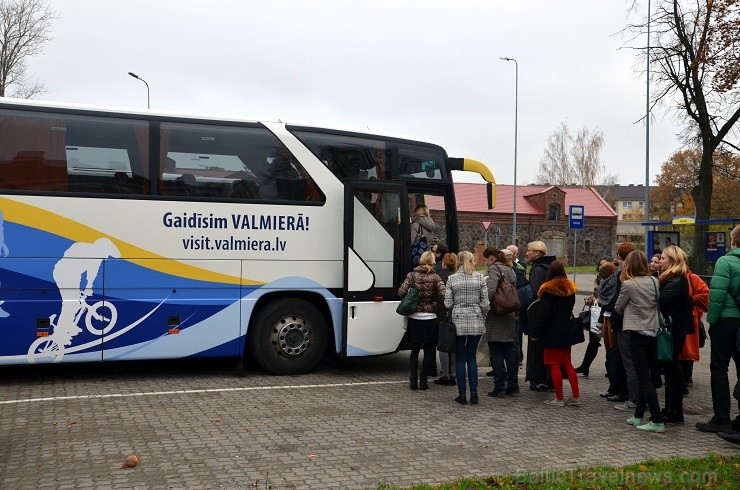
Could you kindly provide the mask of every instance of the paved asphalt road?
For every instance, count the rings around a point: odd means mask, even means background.
[[[675,456],[699,457],[711,453],[736,454],[740,447],[693,428],[695,422],[710,418],[708,347],[702,350],[703,360],[695,367],[694,386],[686,400],[686,425],[669,426],[665,434],[642,434],[624,423],[628,415],[597,395],[606,388],[602,349],[588,378],[580,378],[583,406],[558,408],[542,405],[548,395],[523,389],[519,395],[493,399],[484,395],[493,387],[483,367],[480,371],[482,402],[477,406],[455,404],[456,388],[433,385],[429,391],[409,391],[407,380],[408,353],[324,363],[310,376],[276,377],[252,370],[238,376],[230,361],[172,361],[0,368],[0,488],[247,488],[268,476],[273,489],[316,488],[375,488],[380,481],[402,486],[418,482],[439,483],[465,476],[523,472],[544,472],[589,465],[620,465],[648,459]],[[119,469],[126,456],[135,452],[142,459],[136,468]],[[579,362],[586,344],[576,346],[573,358]],[[530,478],[549,478],[553,473],[533,473]]]

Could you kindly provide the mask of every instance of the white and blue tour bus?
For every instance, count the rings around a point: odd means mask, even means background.
[[[411,267],[410,210],[419,203],[435,203],[437,236],[454,250],[458,248],[458,232],[451,170],[479,172],[489,184],[489,208],[494,204],[493,176],[486,166],[474,160],[449,157],[441,146],[409,139],[273,122],[252,122],[0,99],[0,365],[10,364],[213,357],[249,358],[271,374],[308,373],[325,356],[367,356],[395,352],[403,345],[405,319],[394,312],[399,302],[396,290]]]

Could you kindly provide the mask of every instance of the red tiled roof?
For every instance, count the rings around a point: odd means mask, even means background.
[[[487,193],[485,184],[467,183],[455,183],[454,186],[458,212],[489,212],[495,214],[513,214],[513,203],[514,185],[496,184],[496,207],[492,210],[488,210],[486,205]],[[583,205],[585,217],[617,217],[616,213],[594,188],[572,187],[564,187],[556,186],[565,193],[565,211],[566,215],[570,205]],[[555,186],[517,186],[517,214],[541,215],[547,211],[539,209],[524,197],[541,193]],[[442,198],[427,199],[427,204],[430,209],[443,209]]]

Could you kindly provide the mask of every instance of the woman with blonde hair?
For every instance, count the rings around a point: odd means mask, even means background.
[[[421,254],[420,263],[406,277],[399,289],[398,294],[402,299],[408,292],[409,288],[413,285],[418,289],[419,299],[416,311],[409,315],[407,329],[409,340],[412,345],[410,360],[410,387],[412,391],[418,388],[422,390],[428,389],[428,377],[432,361],[435,354],[439,322],[437,318],[438,304],[443,300],[445,288],[443,281],[435,271],[435,258],[433,252],[428,251]],[[419,351],[423,348],[424,354],[420,377],[417,380],[418,372],[418,359]]]
[[[700,361],[700,325],[702,317],[708,310],[710,290],[705,281],[699,276],[695,274],[689,269],[687,269],[686,276],[689,287],[689,295],[691,299],[691,314],[688,319],[686,338],[681,352],[679,355],[679,363],[681,367],[684,383],[683,394],[688,396],[688,387],[693,386],[693,369],[694,363]],[[678,248],[675,251],[682,256],[681,260],[688,264],[688,258],[682,249]]]
[[[620,275],[621,285],[620,292],[615,304],[615,311],[623,316],[623,331],[630,335],[629,348],[639,388],[636,405],[633,416],[626,422],[640,430],[654,432],[663,432],[665,428],[656,390],[650,372],[658,367],[654,364],[655,338],[658,327],[658,289],[657,280],[652,276],[645,254],[640,251],[632,251],[626,258]],[[646,423],[642,421],[647,406],[650,412],[650,421]]]
[[[412,245],[411,249],[412,255],[412,263],[414,267],[419,265],[420,256],[426,251],[431,248],[434,235],[435,222],[431,219],[429,210],[427,206],[423,204],[419,204],[414,209],[411,216],[410,237]]]
[[[664,421],[668,423],[684,423],[683,406],[683,395],[684,383],[683,374],[678,359],[685,341],[689,318],[692,313],[692,306],[689,295],[689,285],[686,276],[688,269],[685,259],[686,255],[678,247],[671,245],[662,250],[660,263],[661,273],[659,277],[660,292],[659,303],[661,312],[666,320],[670,322],[673,342],[673,360],[661,362],[665,377],[665,398]]]
[[[458,256],[458,271],[448,278],[444,301],[445,308],[452,309],[452,320],[455,324],[457,329],[456,348],[456,373],[459,396],[454,400],[458,403],[467,405],[466,392],[466,375],[470,385],[470,404],[477,404],[479,400],[477,391],[478,387],[478,370],[476,356],[476,352],[481,336],[485,332],[484,320],[489,309],[488,290],[484,276],[475,270],[475,257],[471,252],[461,251]]]

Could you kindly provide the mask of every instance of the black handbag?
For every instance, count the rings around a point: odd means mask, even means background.
[[[576,345],[585,341],[584,326],[580,313],[578,317],[576,317],[571,314],[570,320],[571,324],[571,345]],[[589,323],[590,321],[590,312],[589,314]]]
[[[438,333],[437,350],[441,352],[454,352],[455,350],[457,333],[455,324],[451,320],[451,315],[448,313],[446,320],[440,322],[438,329]]]
[[[707,338],[707,334],[705,326],[702,320],[699,323],[699,347],[702,348],[705,346]]]

